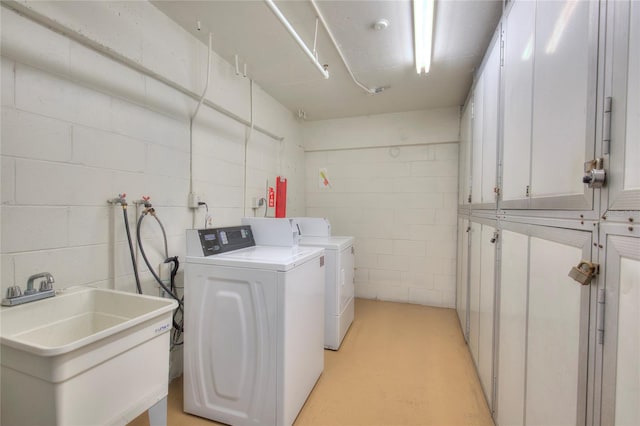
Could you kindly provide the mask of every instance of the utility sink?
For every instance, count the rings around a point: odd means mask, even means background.
[[[169,334],[172,324],[172,312],[178,306],[175,300],[102,289],[81,287],[60,292],[54,297],[17,306],[0,309],[1,424],[12,425],[74,425],[125,424],[167,396],[169,359]]]

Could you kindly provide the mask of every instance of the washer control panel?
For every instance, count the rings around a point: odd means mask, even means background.
[[[187,256],[208,256],[253,246],[256,246],[251,227],[247,225],[242,226],[206,229],[193,229],[187,230]]]

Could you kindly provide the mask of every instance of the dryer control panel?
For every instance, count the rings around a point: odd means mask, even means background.
[[[204,257],[253,246],[256,246],[251,227],[247,225],[242,226],[206,229],[190,229],[186,231],[187,249],[187,256]]]

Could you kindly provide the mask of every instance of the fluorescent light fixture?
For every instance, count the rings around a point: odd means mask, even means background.
[[[435,0],[413,0],[414,14],[413,18],[414,22],[414,34],[415,56],[416,70],[418,74],[424,73],[428,73],[430,69],[432,49],[433,26],[434,16],[434,6]]]

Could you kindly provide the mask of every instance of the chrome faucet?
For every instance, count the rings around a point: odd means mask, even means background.
[[[20,286],[12,286],[7,289],[7,297],[2,300],[2,306],[13,306],[22,304],[33,301],[55,296],[55,292],[53,288],[54,278],[49,272],[42,272],[29,277],[27,281],[27,286],[23,293]],[[44,279],[40,282],[39,289],[34,289],[34,282],[42,277]]]
[[[25,295],[34,294],[34,293],[50,290],[53,288],[53,283],[55,283],[54,277],[48,272],[43,272],[41,273],[35,274],[29,277],[27,281],[27,286],[24,292]],[[34,281],[40,278],[46,278],[40,282],[39,290],[34,289]]]

